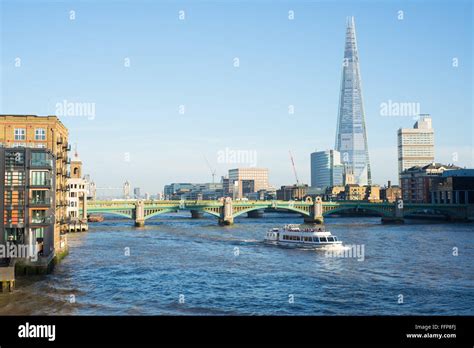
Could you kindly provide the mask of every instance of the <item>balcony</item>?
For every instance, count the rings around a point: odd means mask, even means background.
[[[51,216],[46,216],[42,214],[37,214],[39,215],[33,215],[31,218],[31,222],[29,223],[34,224],[44,225],[51,224],[53,221],[53,217]]]
[[[31,162],[31,167],[40,168],[46,168],[51,169],[52,167],[52,160],[47,159],[35,160],[32,159]]]
[[[22,218],[18,218],[14,219],[12,218],[8,218],[6,224],[6,225],[11,226],[15,226],[20,227],[24,225],[24,219]]]
[[[32,198],[30,201],[30,206],[51,206],[51,201],[52,203],[51,197],[48,197],[44,198]]]
[[[50,188],[52,185],[52,179],[44,179],[46,180],[42,180],[30,182],[30,187],[46,187]]]

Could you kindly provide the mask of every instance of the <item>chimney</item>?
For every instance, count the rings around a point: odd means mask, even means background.
[[[388,180],[388,188],[392,187],[391,186],[391,182],[392,181]]]

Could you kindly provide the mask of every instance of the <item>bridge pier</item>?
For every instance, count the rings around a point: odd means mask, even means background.
[[[258,210],[254,210],[247,213],[247,217],[250,218],[263,218],[264,214],[263,208]]]
[[[404,224],[403,209],[403,200],[399,199],[393,204],[395,205],[394,210],[394,215],[392,216],[386,216],[382,217],[381,222],[384,224]]]
[[[145,223],[144,206],[144,202],[140,200],[135,203],[135,212],[134,216],[135,220],[135,227],[144,227]]]
[[[318,224],[322,224],[324,223],[323,210],[322,205],[322,201],[321,197],[316,197],[314,201],[313,205],[310,210],[310,216],[305,216],[304,218],[304,222],[307,223]]]
[[[203,217],[203,212],[198,210],[190,210],[191,214],[191,218],[194,219],[199,219]]]
[[[219,225],[223,226],[226,225],[231,225],[234,223],[233,210],[232,200],[229,196],[224,199],[224,204],[221,208],[221,213],[218,221]]]

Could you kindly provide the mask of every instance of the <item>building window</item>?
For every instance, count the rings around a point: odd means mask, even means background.
[[[46,130],[43,128],[39,128],[35,129],[35,140],[46,140]]]
[[[32,190],[31,200],[31,204],[49,204],[49,202],[48,191],[44,190]]]
[[[31,185],[36,186],[48,186],[50,185],[50,181],[49,177],[48,172],[44,171],[34,171],[31,173],[31,177],[30,181]]]
[[[43,152],[32,152],[31,155],[31,165],[34,166],[47,166],[51,167],[52,165],[52,157],[49,153]]]
[[[5,155],[5,164],[7,167],[16,166],[24,166],[24,153],[20,151],[16,152],[6,152]]]
[[[14,129],[14,140],[26,140],[26,130],[23,128],[18,128]]]
[[[23,186],[25,183],[25,177],[23,172],[17,171],[6,171],[5,174],[5,186]]]
[[[49,223],[49,218],[46,213],[46,210],[32,210],[32,214],[31,221],[33,223]]]

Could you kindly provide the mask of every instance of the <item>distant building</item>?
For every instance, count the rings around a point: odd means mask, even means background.
[[[86,180],[87,194],[88,200],[96,200],[97,194],[97,190],[95,182]]]
[[[344,186],[348,185],[355,184],[355,178],[353,174],[352,169],[348,167],[345,167],[343,173],[343,184]]]
[[[165,199],[174,200],[179,200],[183,199],[190,200],[214,200],[219,198],[223,196],[223,183],[173,183],[164,186],[164,193]]]
[[[126,199],[130,199],[130,192],[131,188],[130,184],[127,179],[123,185],[123,198]]]
[[[231,193],[230,189],[229,178],[226,176],[222,176],[221,179],[221,181],[223,189],[223,195],[225,196],[229,196]]]
[[[365,193],[364,200],[371,202],[380,202],[380,186],[378,185],[367,185],[365,186],[364,186],[366,190]]]
[[[326,151],[320,151],[311,153],[311,186],[322,189],[329,187],[341,185],[343,184],[343,177],[344,167],[341,163],[340,154],[337,150],[328,150]]]
[[[366,185],[362,186],[357,184],[348,184],[344,186],[335,186],[327,188],[324,196],[324,200],[332,201],[337,200],[351,200],[358,201],[379,202],[381,201],[380,196],[380,187],[377,185]]]
[[[293,200],[301,200],[307,195],[308,191],[308,185],[291,185],[287,186],[281,186],[281,188],[276,191],[277,199],[280,200],[288,201]]]
[[[229,180],[229,193],[236,199],[245,197],[247,193],[252,193],[257,192],[263,189],[264,190],[269,188],[268,175],[268,169],[262,168],[238,168],[229,170],[228,176]]]
[[[79,157],[77,151],[76,151],[72,160],[70,164],[71,173],[71,177],[67,179],[68,189],[68,205],[67,209],[68,217],[69,222],[83,220],[85,223],[87,220],[87,187],[86,189],[87,181],[82,178],[82,162]],[[82,214],[79,213],[82,208]]]
[[[402,197],[402,193],[401,188],[397,185],[391,185],[391,181],[388,181],[388,185],[380,189],[380,198],[382,201],[391,202],[391,203],[397,201],[397,199],[403,198]]]
[[[324,200],[327,201],[341,200],[345,200],[345,186],[332,186],[334,187],[330,187],[326,188],[324,196]]]
[[[455,169],[453,170],[447,170],[443,172],[441,176],[431,178],[430,185],[430,197],[431,203],[442,204],[474,204],[474,169]]]
[[[446,170],[456,170],[462,168],[452,165],[445,165],[438,163],[432,163],[424,166],[414,166],[402,172],[400,178],[402,193],[402,197],[403,201],[413,203],[429,203],[431,200],[430,187],[432,178],[441,176]]]
[[[193,187],[194,184],[190,183],[172,183],[164,186],[164,191],[165,199],[170,199],[174,196],[178,194],[178,192],[184,192],[191,191]]]
[[[401,173],[410,168],[417,166],[421,167],[434,162],[434,130],[432,126],[432,120],[430,116],[424,113],[414,125],[413,129],[398,129],[398,157],[399,177]]]
[[[86,174],[84,177],[86,184],[87,200],[89,201],[96,200],[96,185],[92,180],[89,174]]]
[[[0,226],[0,244],[12,243],[19,245],[28,245],[35,248],[41,259],[46,258],[45,266],[49,264],[58,251],[55,247],[55,198],[56,172],[54,154],[46,148],[27,148],[23,147],[11,148],[0,147],[0,189],[1,193],[0,208],[1,221]]]
[[[366,196],[366,188],[365,186],[361,186],[357,184],[349,184],[345,186],[345,200],[363,200]]]
[[[141,197],[140,189],[139,187],[135,187],[133,191],[134,195],[135,200],[136,199],[140,199]]]

